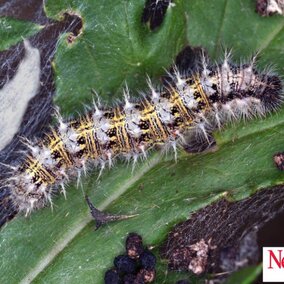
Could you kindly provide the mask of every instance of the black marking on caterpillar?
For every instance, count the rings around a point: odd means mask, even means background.
[[[159,147],[163,149],[173,148],[175,152],[178,145],[186,144],[186,137],[189,136],[193,139],[211,142],[211,134],[214,129],[222,128],[223,123],[234,120],[262,116],[278,108],[282,100],[283,90],[281,79],[270,72],[263,73],[254,68],[255,60],[239,66],[232,64],[227,53],[222,64],[210,64],[207,58],[203,56],[199,67],[194,71],[188,69],[182,71],[175,67],[169,77],[167,85],[158,89],[148,80],[149,90],[147,95],[137,101],[130,99],[128,88],[124,91],[125,103],[108,109],[95,102],[92,109],[77,119],[64,120],[57,111],[58,124],[50,130],[42,140],[32,142],[24,141],[28,148],[23,163],[15,167],[11,167],[11,174],[5,185],[11,189],[11,199],[16,209],[27,214],[33,210],[42,207],[51,200],[53,190],[60,187],[65,195],[65,184],[76,177],[79,179],[82,173],[91,165],[97,166],[102,170],[107,165],[111,167],[115,158],[122,157],[128,160],[132,159],[135,164],[139,157],[147,157],[147,152],[154,147]]]
[[[167,10],[170,5],[174,5],[172,0],[147,0],[144,8],[141,20],[143,24],[148,24],[151,30],[153,30],[159,27],[162,23]]]

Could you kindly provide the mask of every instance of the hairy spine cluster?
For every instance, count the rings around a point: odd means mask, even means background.
[[[119,156],[136,161],[139,156],[146,156],[149,149],[158,145],[176,148],[177,142],[186,140],[186,134],[190,133],[196,136],[202,136],[208,140],[211,131],[221,126],[225,122],[232,119],[247,118],[257,115],[262,115],[274,109],[280,104],[282,93],[282,83],[278,76],[266,73],[260,73],[255,70],[253,63],[240,66],[231,65],[227,57],[222,64],[211,66],[204,60],[201,69],[193,74],[189,71],[182,74],[176,69],[171,79],[172,83],[158,91],[149,81],[149,95],[136,102],[130,99],[128,90],[125,91],[125,101],[123,105],[107,109],[95,104],[93,110],[88,112],[78,119],[64,121],[58,113],[58,125],[49,132],[42,141],[29,142],[27,154],[23,163],[13,170],[12,177],[8,180],[14,204],[18,210],[28,213],[33,209],[42,207],[51,199],[52,191],[60,185],[65,195],[64,185],[72,178],[79,177],[90,163],[103,169],[107,164],[111,167],[113,159]]]

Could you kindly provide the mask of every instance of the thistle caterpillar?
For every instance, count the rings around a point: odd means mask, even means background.
[[[148,150],[158,146],[162,149],[172,147],[175,152],[178,145],[186,145],[188,137],[197,142],[201,140],[210,143],[212,139],[211,135],[212,131],[219,128],[228,121],[257,116],[262,116],[278,107],[282,100],[283,85],[280,78],[274,74],[257,71],[254,66],[254,60],[250,63],[237,66],[231,63],[228,55],[221,64],[210,64],[207,58],[203,56],[199,68],[182,70],[176,67],[169,75],[169,79],[164,86],[156,89],[148,79],[149,88],[147,94],[138,100],[131,99],[127,87],[124,92],[125,102],[120,105],[108,108],[95,103],[92,109],[77,119],[65,120],[57,113],[58,124],[52,128],[41,141],[26,142],[28,149],[22,164],[12,168],[11,177],[6,181],[11,193],[11,199],[17,211],[28,213],[35,209],[43,207],[46,203],[50,202],[53,190],[60,187],[65,195],[65,185],[68,181],[80,176],[90,165],[104,169],[106,165],[112,166],[113,158],[122,157],[128,160],[133,159],[134,164],[140,156],[146,157]]]

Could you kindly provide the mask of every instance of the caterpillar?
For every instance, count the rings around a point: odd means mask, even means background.
[[[235,65],[231,61],[228,53],[221,64],[211,64],[207,56],[203,55],[199,67],[194,70],[188,67],[182,70],[176,66],[169,72],[165,84],[159,87],[154,86],[148,77],[148,91],[139,99],[131,99],[128,87],[124,91],[124,102],[112,107],[104,107],[98,102],[94,102],[93,108],[76,119],[64,120],[58,111],[56,111],[57,123],[42,139],[35,141],[25,141],[27,148],[22,164],[11,167],[10,176],[4,185],[10,188],[12,201],[17,211],[28,214],[33,210],[45,206],[48,202],[52,203],[52,192],[59,187],[65,196],[65,184],[75,178],[79,178],[91,165],[104,169],[107,165],[111,168],[114,159],[119,157],[136,162],[141,157],[146,157],[149,150],[155,148],[165,149],[173,148],[176,154],[177,146],[187,145],[187,137],[195,141],[210,143],[212,139],[212,131],[219,128],[229,121],[257,116],[262,116],[277,109],[281,104],[283,92],[283,87],[280,77],[270,72],[261,72],[256,69],[254,59],[248,64]]]

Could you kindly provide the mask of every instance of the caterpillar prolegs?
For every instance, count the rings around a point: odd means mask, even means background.
[[[28,148],[23,163],[16,167],[12,168],[11,176],[6,182],[11,191],[11,198],[15,207],[18,211],[28,213],[35,209],[42,207],[51,200],[53,190],[60,187],[65,195],[65,183],[79,176],[91,165],[102,169],[107,165],[112,166],[113,159],[120,157],[136,162],[139,157],[147,155],[148,150],[158,146],[163,149],[171,147],[176,151],[177,145],[186,144],[187,136],[193,137],[197,141],[201,138],[208,143],[212,140],[211,135],[213,130],[221,127],[225,122],[238,119],[264,115],[269,112],[275,110],[281,104],[283,88],[281,80],[278,76],[268,72],[257,71],[254,65],[254,60],[249,63],[237,66],[233,64],[227,55],[221,64],[211,64],[204,55],[200,65],[194,72],[188,68],[184,71],[176,67],[169,74],[167,82],[164,86],[157,88],[148,80],[149,90],[139,99],[131,99],[127,87],[124,92],[125,103],[110,108],[104,107],[95,102],[92,109],[77,119],[64,120],[57,112],[57,125],[51,128],[42,140],[31,142],[26,142]]]

